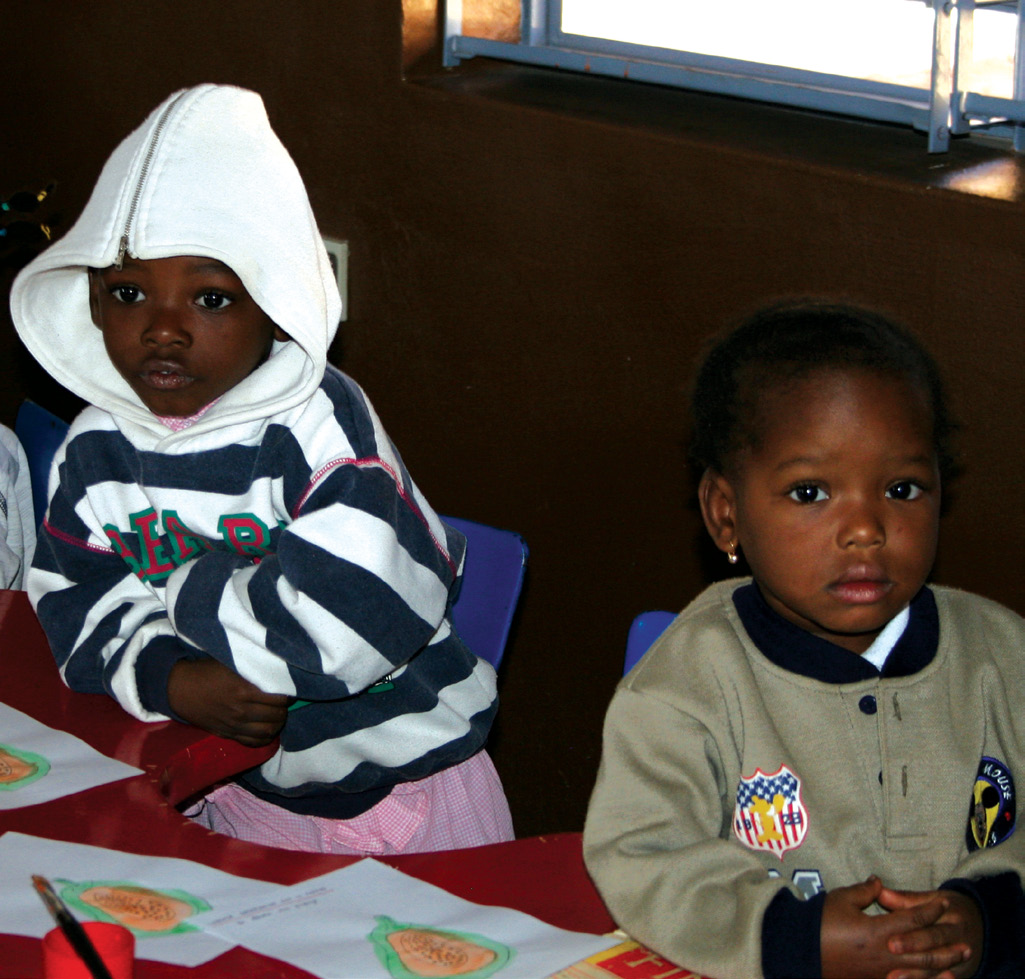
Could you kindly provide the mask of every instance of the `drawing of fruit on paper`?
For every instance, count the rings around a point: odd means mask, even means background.
[[[506,966],[515,954],[513,949],[478,934],[456,932],[408,923],[400,923],[387,916],[379,915],[374,917],[378,924],[369,936],[379,959],[394,979],[433,979],[437,977],[460,977],[464,979],[485,979]]]
[[[0,790],[7,791],[20,789],[46,775],[50,769],[50,764],[43,756],[5,744],[0,744]]]
[[[199,930],[186,920],[193,915],[210,909],[210,905],[204,900],[181,890],[167,888],[158,890],[123,881],[85,881],[77,882],[59,879],[60,895],[67,904],[95,920],[120,924],[132,931],[139,938],[170,935]]]

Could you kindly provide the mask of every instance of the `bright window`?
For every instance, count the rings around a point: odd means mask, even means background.
[[[480,0],[448,0],[446,11],[446,64],[481,55],[740,96],[912,125],[929,134],[929,150],[943,151],[953,135],[983,128],[1025,144],[1020,125],[1025,119],[1025,59],[1019,54],[1023,0],[856,0],[652,0],[521,0],[518,43],[494,38],[509,36],[507,24],[501,35],[481,29]]]
[[[814,0],[787,0],[768,4],[759,0],[732,0],[716,3],[655,0],[631,0],[630,5],[589,0],[562,0],[562,30],[567,33],[743,60],[847,76],[927,86],[932,57],[933,10],[923,3],[904,0],[861,0],[856,4]]]

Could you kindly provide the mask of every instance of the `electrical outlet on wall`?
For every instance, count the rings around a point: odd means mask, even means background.
[[[347,242],[325,236],[323,240],[335,275],[342,302],[342,310],[341,321],[347,320],[348,310],[347,269],[348,263],[349,247]]]

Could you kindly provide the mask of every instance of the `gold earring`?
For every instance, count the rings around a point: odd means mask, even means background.
[[[727,560],[731,565],[735,565],[738,561],[738,556],[736,552],[736,544],[730,543],[727,555]]]

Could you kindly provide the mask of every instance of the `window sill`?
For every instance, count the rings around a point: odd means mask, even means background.
[[[927,154],[925,135],[911,129],[719,96],[477,58],[450,70],[413,75],[407,79],[410,84],[461,98],[473,98],[547,112],[587,122],[645,132],[652,136],[819,168],[849,171],[868,178],[913,184],[1014,203],[1025,203],[1025,156],[1017,155],[1000,141],[978,137],[954,139],[947,154]]]

